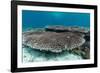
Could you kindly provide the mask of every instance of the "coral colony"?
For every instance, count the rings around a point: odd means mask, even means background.
[[[22,61],[27,62],[45,61],[54,60],[52,61],[66,60],[83,59],[89,59],[90,57],[90,31],[84,28],[71,26],[66,27],[64,26],[47,26],[43,28],[42,27],[42,31],[40,28],[40,32],[38,28],[38,30],[32,30],[26,31],[22,33],[23,37],[22,36],[23,40],[23,47],[25,51],[25,49],[28,50],[23,52],[28,54],[23,54],[24,56],[24,60]],[[25,48],[26,47],[28,48]]]

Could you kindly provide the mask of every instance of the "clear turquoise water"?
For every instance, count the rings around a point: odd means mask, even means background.
[[[43,28],[48,25],[56,25],[71,26],[77,26],[89,28],[90,26],[90,14],[88,13],[78,13],[72,12],[74,13],[70,12],[53,12],[41,11],[37,11],[23,10],[22,13],[22,28],[23,32],[31,29],[33,30],[37,28]],[[48,61],[56,61],[71,60],[78,60],[82,59],[82,57],[78,55],[71,53],[70,53],[67,51],[57,54],[49,52],[36,50],[32,48],[27,47],[23,47],[22,49],[23,51],[22,55],[23,55],[22,59],[24,63],[27,62],[33,62]]]
[[[90,25],[90,14],[88,13],[82,13],[68,12],[53,12],[41,11],[23,10],[22,13],[22,21],[23,31],[27,30],[25,29],[34,28],[43,28],[47,25],[56,25],[71,26],[75,26],[88,27],[89,29]]]

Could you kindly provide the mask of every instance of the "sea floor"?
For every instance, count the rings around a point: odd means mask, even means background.
[[[26,49],[24,46],[23,51],[23,63],[32,62],[36,62],[49,61],[59,61],[72,60],[82,60],[82,56],[77,55],[69,52],[67,51],[66,51],[59,53],[54,53],[45,51],[41,51],[34,49],[26,47]]]

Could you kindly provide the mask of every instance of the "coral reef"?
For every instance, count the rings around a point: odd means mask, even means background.
[[[22,33],[22,35],[23,37],[22,38],[23,39],[23,47],[24,47],[24,49],[26,49],[29,50],[29,48],[31,48],[31,51],[32,53],[28,53],[30,57],[31,56],[32,59],[31,61],[34,60],[34,61],[37,61],[38,59],[34,59],[32,54],[33,52],[35,53],[36,52],[36,54],[38,53],[39,54],[40,53],[41,54],[42,53],[43,55],[46,55],[41,57],[41,56],[39,57],[40,58],[39,60],[41,59],[43,61],[45,60],[45,61],[48,61],[48,58],[49,58],[49,61],[52,58],[53,61],[53,57],[56,57],[56,58],[54,58],[54,60],[57,59],[57,60],[60,59],[60,57],[65,59],[71,59],[68,56],[75,57],[76,59],[82,59],[83,58],[83,59],[89,59],[90,58],[90,31],[89,30],[87,30],[85,28],[81,28],[82,27],[46,26],[45,28],[42,29],[39,28],[39,29],[36,29],[36,30],[29,30],[29,31],[26,31]],[[24,54],[25,59],[24,60],[28,57]],[[49,55],[50,56],[50,58],[47,55]],[[29,47],[29,48],[26,48],[26,47]],[[32,52],[32,49],[33,49],[33,52]],[[62,55],[65,57],[62,57]],[[30,59],[28,60],[29,61]],[[34,51],[35,50],[35,52]],[[38,50],[36,51],[36,50]],[[39,51],[41,51],[39,52]],[[65,54],[65,53],[67,53]],[[25,51],[24,51],[25,52]],[[38,51],[38,52],[37,52]],[[51,55],[51,56],[50,55]],[[66,57],[66,58],[65,58]]]
[[[56,25],[58,26],[46,26],[45,29],[47,31],[60,32],[69,32],[67,31],[71,32],[75,32],[86,33],[89,31],[86,29],[81,27],[75,26],[70,26],[72,27],[68,26],[69,27],[62,26],[58,25],[60,26]]]

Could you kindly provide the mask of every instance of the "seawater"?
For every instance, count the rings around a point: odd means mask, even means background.
[[[43,28],[47,25],[55,25],[70,26],[75,26],[86,27],[87,28],[88,27],[89,29],[90,25],[90,14],[88,13],[83,13],[69,12],[56,12],[42,11],[37,11],[27,10],[23,10],[22,13],[22,23],[23,31],[27,30],[25,29],[34,28]]]

